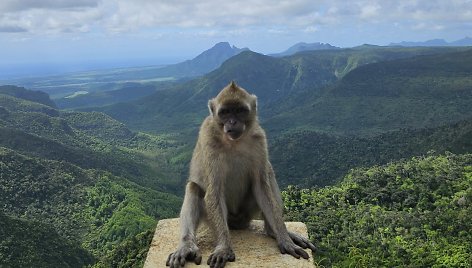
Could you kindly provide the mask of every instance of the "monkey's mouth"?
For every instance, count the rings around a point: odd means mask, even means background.
[[[241,135],[242,133],[238,131],[232,130],[227,130],[225,133],[230,140],[236,140],[241,137]]]
[[[243,125],[242,127],[238,126],[228,125],[224,125],[223,130],[229,140],[236,140],[241,137],[244,131],[245,127]]]

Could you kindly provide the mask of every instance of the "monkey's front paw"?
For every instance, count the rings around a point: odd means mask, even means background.
[[[295,245],[292,241],[285,241],[287,242],[282,242],[278,244],[280,251],[282,254],[286,254],[287,253],[293,256],[298,259],[300,258],[300,256],[304,258],[304,259],[308,259],[309,257],[308,253],[299,246]]]
[[[169,255],[166,264],[166,266],[170,266],[170,268],[179,268],[184,266],[186,262],[187,261],[191,261],[195,262],[198,266],[201,262],[202,258],[200,251],[196,245],[186,245],[181,247],[174,252]]]
[[[211,268],[223,268],[228,261],[230,262],[234,262],[235,260],[235,255],[232,249],[231,248],[228,248],[224,249],[215,249],[215,250],[209,257],[207,263]]]

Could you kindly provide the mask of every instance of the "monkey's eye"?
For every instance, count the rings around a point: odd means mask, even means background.
[[[237,107],[235,112],[239,114],[242,113],[247,112],[247,109],[246,109],[242,107]]]
[[[225,115],[229,113],[230,111],[227,109],[222,109],[219,111],[219,115]]]

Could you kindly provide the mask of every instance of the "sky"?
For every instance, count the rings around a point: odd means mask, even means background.
[[[387,45],[392,42],[409,41],[422,41],[438,38],[453,41],[472,35],[472,0],[370,0],[283,0],[279,1],[271,0],[119,0],[0,0],[0,78],[47,73],[115,67],[167,64],[190,59],[219,42],[226,41],[238,47],[247,47],[252,50],[264,54],[280,52],[299,42],[320,42],[342,47],[349,47],[365,44]]]

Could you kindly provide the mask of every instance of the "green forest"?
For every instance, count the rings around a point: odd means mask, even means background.
[[[338,185],[321,188],[303,189],[290,185],[283,193],[287,219],[306,222],[311,237],[315,242],[319,250],[315,257],[318,267],[470,267],[472,263],[472,233],[472,158],[471,154],[456,155],[451,153],[440,155],[425,155],[380,166],[352,169]]]
[[[158,220],[177,217],[180,209],[190,159],[200,124],[208,112],[207,101],[232,79],[258,97],[259,122],[267,132],[270,156],[282,193],[287,221],[301,221],[307,224],[310,238],[319,250],[314,253],[316,267],[472,267],[472,108],[472,49],[465,47],[390,47],[362,46],[357,48],[307,51],[282,57],[272,57],[249,51],[242,51],[222,63],[220,67],[202,75],[155,83],[129,83],[114,90],[96,91],[84,98],[70,99],[13,85],[0,86],[0,267],[142,267]],[[64,88],[55,88],[51,79],[50,93]],[[152,69],[145,69],[146,78],[152,74]]]
[[[46,102],[35,101],[30,98],[17,98],[12,96],[10,87],[0,87],[0,180],[1,226],[9,227],[0,231],[0,263],[6,267],[81,267],[85,266],[108,267],[111,262],[117,266],[140,267],[144,262],[152,232],[158,219],[173,217],[178,213],[181,200],[175,193],[175,185],[158,182],[165,179],[163,172],[169,176],[175,173],[166,164],[169,148],[180,147],[172,139],[130,131],[122,124],[106,115],[98,113],[68,112],[59,111]]]

